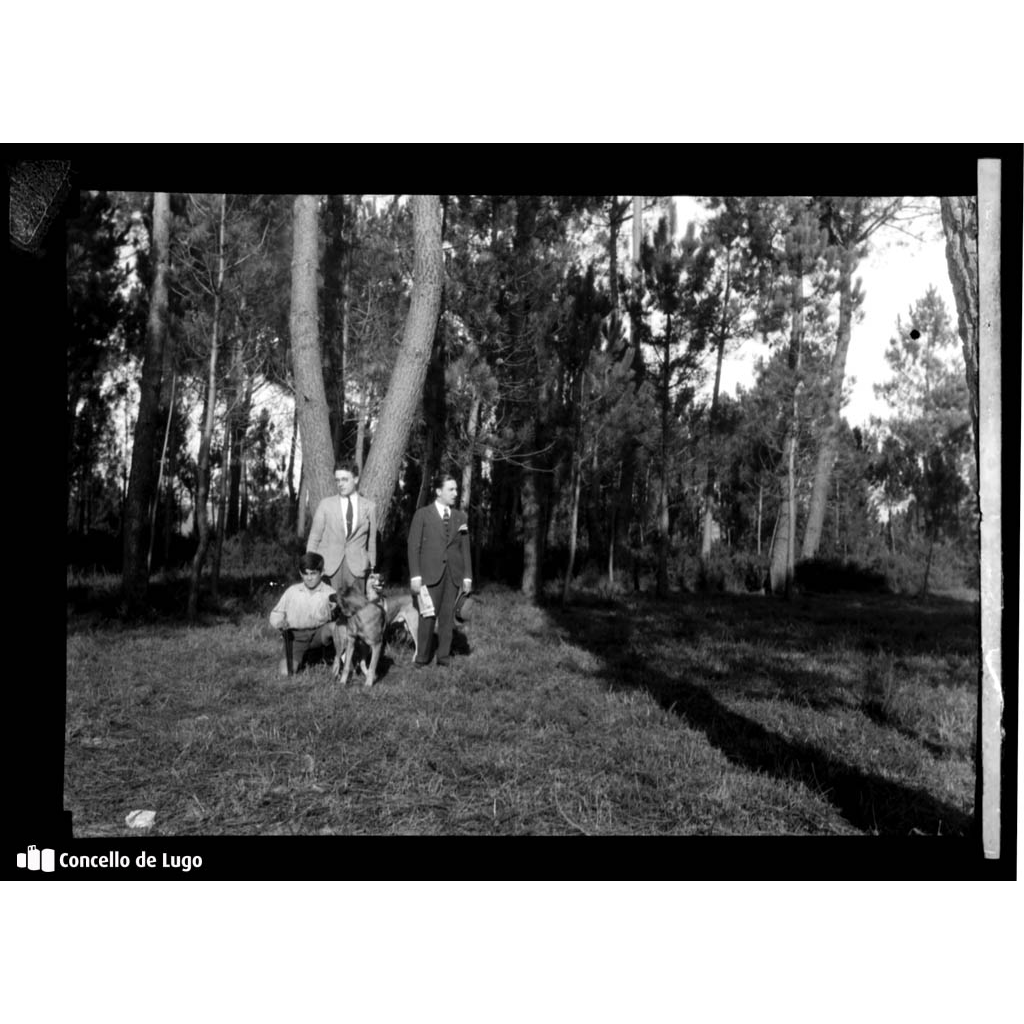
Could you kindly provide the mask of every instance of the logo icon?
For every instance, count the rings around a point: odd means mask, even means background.
[[[53,849],[45,848],[41,851],[34,845],[30,845],[27,849],[27,853],[18,853],[17,858],[17,866],[22,869],[26,868],[31,871],[53,872],[55,868],[55,854]]]

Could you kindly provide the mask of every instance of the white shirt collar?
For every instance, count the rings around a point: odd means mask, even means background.
[[[445,517],[445,510],[450,508],[450,506],[447,506],[435,500],[435,507],[438,511],[439,515],[442,519]]]

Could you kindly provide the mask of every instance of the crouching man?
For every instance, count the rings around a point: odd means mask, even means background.
[[[298,560],[302,581],[289,587],[270,613],[269,618],[271,626],[281,631],[284,639],[285,655],[279,666],[279,674],[283,676],[295,674],[310,661],[312,656],[323,653],[323,649],[334,642],[331,624],[337,600],[335,591],[323,579],[324,561],[322,555],[308,551]]]

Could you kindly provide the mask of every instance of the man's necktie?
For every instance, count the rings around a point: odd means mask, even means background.
[[[443,517],[445,537],[446,543],[450,538],[450,509],[445,508]]]
[[[345,518],[346,522],[346,535],[347,537],[351,536],[353,528],[353,518],[352,503],[351,499],[346,499],[346,514]]]

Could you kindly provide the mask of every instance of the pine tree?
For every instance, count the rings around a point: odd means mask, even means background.
[[[152,260],[155,268],[146,333],[147,343],[140,385],[140,400],[132,451],[132,464],[124,518],[124,559],[122,575],[123,596],[130,610],[139,607],[145,598],[148,582],[146,530],[156,474],[156,456],[159,427],[159,408],[164,359],[164,347],[168,342],[168,258],[171,224],[171,206],[169,193],[154,193],[153,204]]]
[[[378,528],[384,533],[390,515],[391,503],[409,437],[416,408],[420,404],[440,308],[444,271],[441,239],[442,225],[440,197],[436,195],[416,195],[411,197],[414,248],[413,288],[403,336],[381,411],[378,425],[360,481],[360,490],[378,505]]]
[[[777,293],[776,311],[789,319],[787,421],[783,452],[780,504],[771,552],[770,588],[773,593],[790,597],[795,570],[797,507],[797,449],[801,410],[801,397],[805,387],[803,365],[808,305],[812,299],[820,297],[820,282],[815,283],[814,276],[820,270],[826,247],[826,239],[817,222],[813,209],[798,199],[790,204],[792,221],[785,237],[779,272],[781,290]]]
[[[944,537],[951,540],[965,539],[964,520],[969,518],[965,504],[970,492],[968,483],[971,466],[969,447],[970,405],[966,382],[951,360],[957,344],[948,312],[934,286],[909,309],[907,323],[899,317],[885,356],[893,377],[874,388],[877,396],[886,400],[892,413],[883,426],[883,471],[888,495],[911,502],[906,514],[911,525],[920,519],[927,550],[921,592],[926,594],[935,543]]]
[[[833,466],[838,452],[843,384],[854,316],[863,299],[860,280],[854,278],[857,266],[867,253],[869,240],[882,226],[893,221],[906,204],[901,197],[885,198],[825,196],[817,199],[820,222],[827,232],[832,257],[838,264],[837,290],[839,299],[839,318],[835,344],[828,373],[825,411],[818,438],[815,470],[801,557],[808,559],[815,557],[820,543]]]

